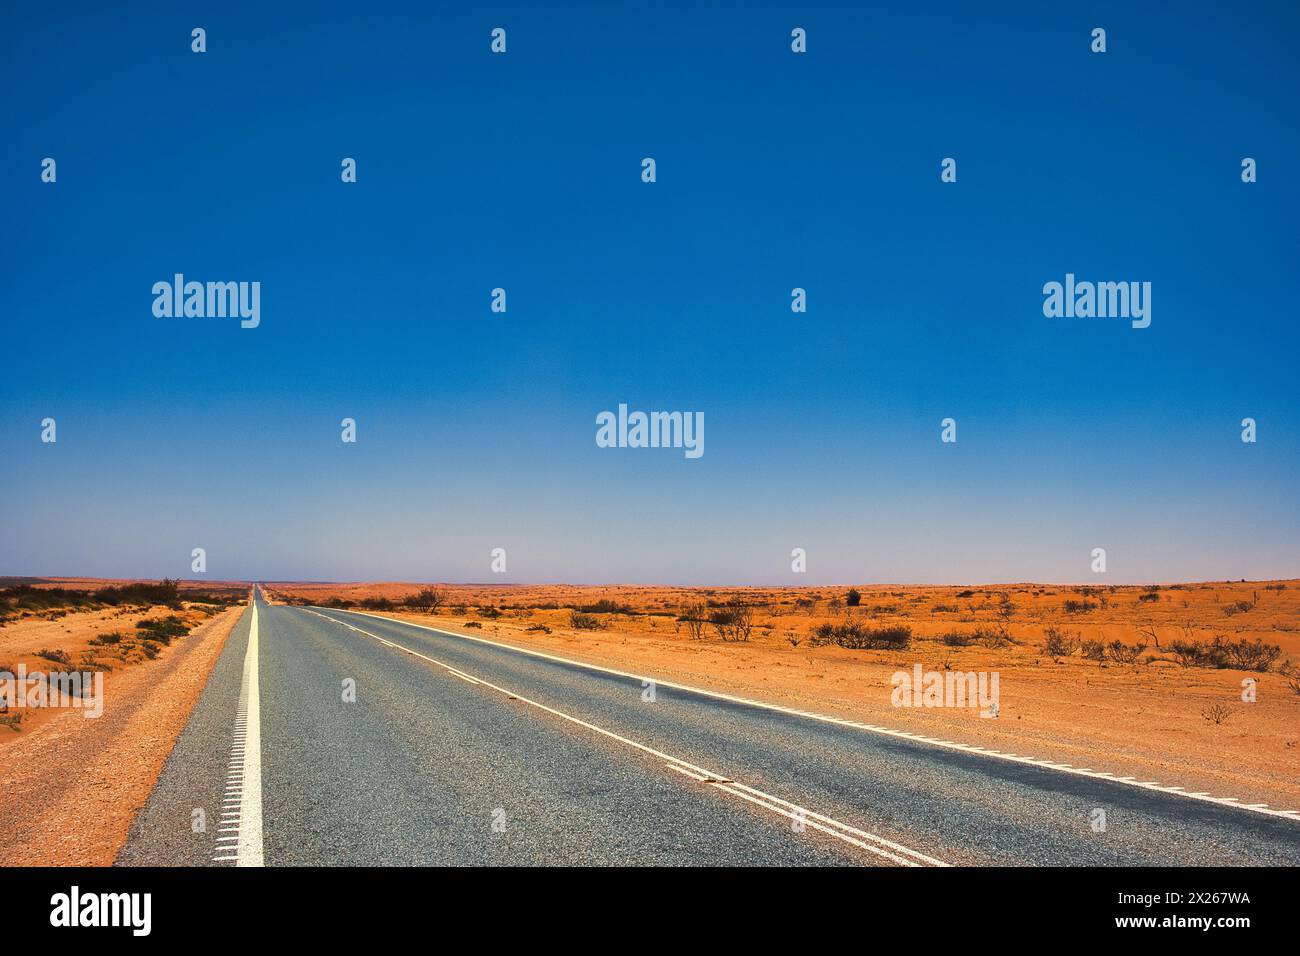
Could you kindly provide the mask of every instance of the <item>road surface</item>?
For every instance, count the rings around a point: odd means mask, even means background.
[[[237,625],[121,854],[120,865],[681,865],[1300,865],[1300,820],[939,746],[666,686],[368,614],[265,604],[259,595]]]

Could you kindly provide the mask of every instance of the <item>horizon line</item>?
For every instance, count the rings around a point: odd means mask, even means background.
[[[794,583],[757,584],[715,583],[687,584],[661,582],[656,583],[549,581],[530,582],[522,581],[497,582],[479,581],[428,581],[389,579],[339,579],[201,578],[171,577],[164,575],[105,577],[96,575],[23,575],[0,574],[0,582],[25,582],[93,581],[102,582],[127,581],[132,582],[174,580],[182,583],[216,585],[390,585],[498,588],[559,587],[608,588],[671,588],[687,590],[720,589],[746,589],[761,590],[831,588],[972,588],[985,589],[1019,587],[1162,587],[1225,584],[1255,584],[1300,583],[1300,576],[1252,579],[1199,579],[1156,581],[1112,581],[1104,582],[1023,580],[1019,581],[981,582],[966,581],[931,583],[912,582]]]

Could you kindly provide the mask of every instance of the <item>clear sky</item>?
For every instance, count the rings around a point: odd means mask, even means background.
[[[767,584],[893,582],[1092,581],[1090,550],[1107,548],[1109,582],[1300,576],[1300,386],[1297,373],[1300,16],[1294,4],[899,4],[369,4],[280,12],[275,4],[6,5],[0,25],[3,375],[0,379],[0,574],[190,577],[190,549],[205,547],[211,578]],[[261,326],[214,318],[155,318],[151,286],[180,272],[196,280],[261,282]],[[595,415],[618,407],[704,412],[706,451],[597,448]],[[1043,283],[1079,279],[1152,282],[1152,323],[1043,316]],[[957,444],[940,443],[940,419],[957,419]],[[494,547],[507,549],[507,575],[489,573]],[[488,310],[493,287],[507,289],[508,313]],[[340,182],[341,158],[357,159],[358,182]],[[1242,157],[1258,160],[1258,183],[1241,182]],[[792,28],[807,29],[808,53],[790,52]],[[1258,420],[1258,443],[1239,440],[1244,416]],[[942,158],[957,159],[958,182],[940,183]],[[790,312],[793,287],[807,288],[808,312]],[[357,419],[358,442],[340,441],[341,418]],[[507,54],[489,52],[495,26],[507,29]],[[57,159],[57,183],[41,183],[42,158]],[[657,183],[641,182],[641,158],[656,158]],[[807,574],[789,570],[794,547],[807,549]],[[207,53],[191,53],[193,27],[207,29]],[[57,419],[57,443],[40,442],[44,417]],[[1089,51],[1096,26],[1107,29],[1107,53]]]

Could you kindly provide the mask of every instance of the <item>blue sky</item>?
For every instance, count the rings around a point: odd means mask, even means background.
[[[1091,581],[1090,550],[1107,548],[1110,582],[1300,576],[1298,301],[1296,12],[1283,4],[1001,5],[996,13],[968,5],[686,4],[368,4],[285,13],[261,4],[158,4],[109,13],[88,4],[6,9],[0,37],[4,254],[0,268],[6,360],[0,395],[0,574],[189,575],[190,548],[205,547],[211,578],[488,581],[491,548],[507,549],[509,581],[736,583]],[[261,327],[243,331],[235,320],[153,317],[151,286],[179,271],[191,279],[261,281]],[[595,414],[618,406],[705,412],[707,453],[595,447]],[[1152,282],[1152,323],[1043,317],[1041,286],[1070,272],[1082,279]],[[488,52],[494,26],[508,29],[508,53]],[[808,54],[790,53],[792,27],[808,30]],[[940,444],[939,421],[957,419],[958,443]],[[1243,156],[1259,160],[1259,182],[1240,182]],[[507,314],[489,312],[490,289],[507,289]],[[358,160],[358,183],[340,183],[342,157]],[[789,311],[793,287],[808,289],[808,313]],[[39,442],[43,417],[58,420],[58,443]],[[940,183],[940,159],[957,159],[958,182]],[[358,420],[356,445],[338,440],[344,416]],[[1259,421],[1258,444],[1239,441],[1245,416]],[[789,571],[793,547],[807,549],[808,574]],[[192,27],[207,29],[208,53],[190,52]],[[1108,52],[1090,53],[1092,27],[1107,29]],[[44,156],[57,158],[58,183],[39,181]],[[657,159],[657,183],[640,182],[644,156]]]

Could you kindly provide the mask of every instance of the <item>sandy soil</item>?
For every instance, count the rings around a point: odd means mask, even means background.
[[[214,614],[217,608],[188,606],[179,611],[162,606],[144,607],[134,606],[88,611],[49,611],[34,613],[0,627],[0,672],[13,673],[20,663],[29,671],[104,671],[106,678],[140,664],[149,658],[135,626],[139,621],[176,617],[191,627],[197,627]],[[19,713],[0,711],[0,751],[22,734],[31,732],[51,719],[58,711],[31,707]],[[101,644],[107,634],[119,637],[117,644]],[[16,715],[20,721],[15,727],[10,722]]]
[[[0,726],[0,780],[4,780],[4,795],[0,802],[0,831],[8,836],[4,865],[109,865],[125,840],[133,816],[144,803],[243,607],[223,609],[210,618],[196,610],[180,613],[204,621],[186,636],[175,639],[152,660],[103,662],[117,665],[105,675],[103,714],[91,720],[75,709],[31,711],[18,732]],[[137,619],[176,613],[159,607],[148,613],[108,611],[69,614],[54,620],[24,620],[0,629],[0,664],[23,662],[45,667],[58,666],[34,656],[35,651],[52,645],[70,652],[76,668],[80,653],[100,651],[87,643],[91,637],[109,631],[129,630]]]
[[[846,589],[719,589],[444,586],[446,605],[436,614],[389,610],[390,615],[655,677],[954,740],[1292,809],[1300,808],[1300,685],[1291,660],[1300,663],[1300,583],[1290,582],[1180,584],[1159,589],[1115,588],[1081,594],[1076,587],[1022,584],[972,588],[862,587],[860,607],[842,607]],[[983,719],[977,709],[893,707],[891,675],[919,663],[928,671],[997,671],[1000,679],[1000,716]],[[1283,654],[1269,672],[1183,667],[1168,648],[1175,639],[1210,640],[1217,635],[1280,645]],[[711,627],[696,641],[676,617],[689,601],[723,602],[735,596],[761,606],[748,642],[721,641]],[[842,622],[849,615],[870,626],[910,625],[915,639],[907,650],[857,650],[812,644],[812,631],[818,624]],[[1045,627],[1057,627],[1085,639],[1148,645],[1135,665],[1085,659],[1078,651],[1054,662],[1043,650]],[[271,585],[272,597],[325,603],[329,598],[402,600],[424,585],[386,583],[357,585]],[[631,613],[596,614],[601,630],[572,628],[571,605],[590,605],[604,599],[629,607]],[[1014,643],[1003,646],[948,646],[942,635],[996,630],[1001,625]],[[1255,679],[1255,702],[1243,701],[1243,679]],[[1227,711],[1217,724],[1210,713],[1217,706]],[[1067,612],[1065,601],[1093,604]]]

